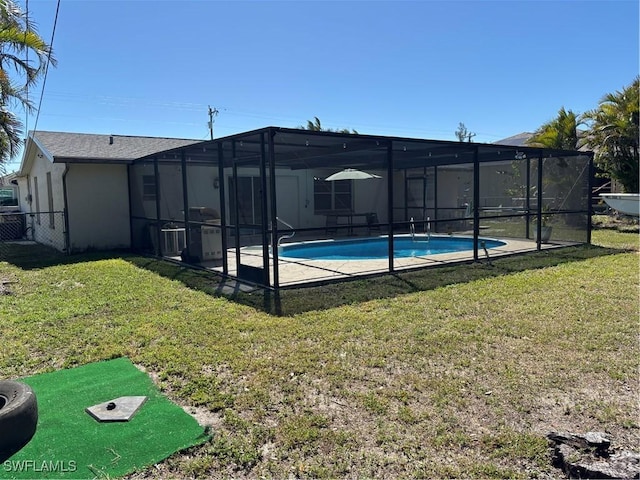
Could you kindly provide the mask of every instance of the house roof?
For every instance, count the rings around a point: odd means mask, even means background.
[[[75,133],[43,131],[30,132],[29,137],[34,139],[41,149],[50,156],[54,162],[109,161],[129,161],[161,151],[191,145],[201,140],[170,138],[115,135]]]
[[[523,132],[518,134],[517,134],[498,141],[493,143],[497,144],[513,146],[523,146],[521,147],[533,146],[527,144],[527,141],[531,139],[535,134],[531,132]],[[580,141],[578,151],[585,152],[590,152],[590,146],[584,141]],[[584,140],[587,133],[585,130],[578,129],[577,132],[579,140]]]
[[[526,142],[531,138],[534,134],[530,132],[523,132],[518,134],[517,134],[498,141],[494,142],[495,144],[515,146],[528,146]]]
[[[17,173],[13,172],[0,177],[0,187],[5,186],[11,185],[13,181],[15,181],[17,177]]]

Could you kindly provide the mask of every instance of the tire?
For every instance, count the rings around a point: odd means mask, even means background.
[[[11,381],[0,381],[0,464],[6,460],[26,445],[31,439],[35,433],[38,419],[37,401],[34,393],[30,386],[19,382]]]

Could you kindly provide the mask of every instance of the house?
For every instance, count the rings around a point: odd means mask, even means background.
[[[63,251],[73,252],[91,249],[129,248],[131,244],[129,205],[128,168],[134,159],[160,151],[197,143],[197,140],[113,135],[83,134],[62,132],[38,131],[29,133],[20,167],[15,175],[20,193],[19,203],[21,211],[30,214],[25,222],[31,230],[30,238]]]
[[[595,165],[596,171],[592,181],[592,200],[594,211],[603,212],[609,208],[599,195],[603,193],[622,192],[622,186],[615,180],[610,179],[608,174]],[[493,142],[501,145],[520,146],[529,146],[527,142],[534,136],[534,132],[524,132]],[[579,151],[588,152],[591,147],[586,142],[582,142]],[[588,131],[579,129],[578,133],[580,140],[584,140]]]
[[[592,158],[591,153],[512,145],[470,143],[267,127],[208,141],[182,139],[47,132],[30,133],[16,180],[20,189],[20,206],[25,215],[26,237],[70,253],[94,249],[128,248],[177,260],[277,289],[298,277],[287,279],[284,270],[298,262],[280,262],[278,248],[295,234],[295,240],[314,240],[375,234],[383,236],[388,258],[373,270],[361,265],[368,273],[429,265],[429,258],[395,261],[393,243],[397,235],[458,232],[474,238],[474,246],[465,259],[479,259],[480,232],[529,241],[522,249],[541,248],[532,238],[540,228],[543,208],[552,210],[558,227],[553,240],[559,245],[589,242],[589,193]],[[312,267],[322,276],[355,274],[352,267],[340,272],[325,265]],[[305,271],[305,280],[313,278]],[[338,181],[335,174],[345,174]]]
[[[19,205],[19,190],[15,173],[11,173],[4,176],[0,176],[0,212],[12,211],[17,209]]]
[[[530,132],[523,132],[518,134],[502,139],[498,141],[494,142],[495,144],[515,146],[527,146],[527,141],[533,137],[534,133]]]

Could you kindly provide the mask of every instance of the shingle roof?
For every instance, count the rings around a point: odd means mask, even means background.
[[[522,132],[522,133],[514,135],[498,141],[494,142],[495,144],[515,146],[527,146],[527,142],[534,134],[530,132]]]
[[[201,140],[151,137],[74,133],[62,132],[36,131],[33,135],[38,143],[55,159],[116,160],[132,160],[158,152],[174,148],[186,146],[199,142]]]

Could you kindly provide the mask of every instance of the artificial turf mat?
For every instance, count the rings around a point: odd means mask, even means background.
[[[61,478],[68,479],[111,478],[124,475],[161,461],[177,451],[202,443],[209,438],[196,420],[161,394],[147,375],[138,369],[125,357],[113,360],[95,363],[76,368],[38,375],[20,380],[33,388],[37,398],[39,419],[35,435],[24,448],[0,465],[0,478]],[[86,412],[84,408],[119,397],[146,395],[148,399],[130,421],[99,423]]]

